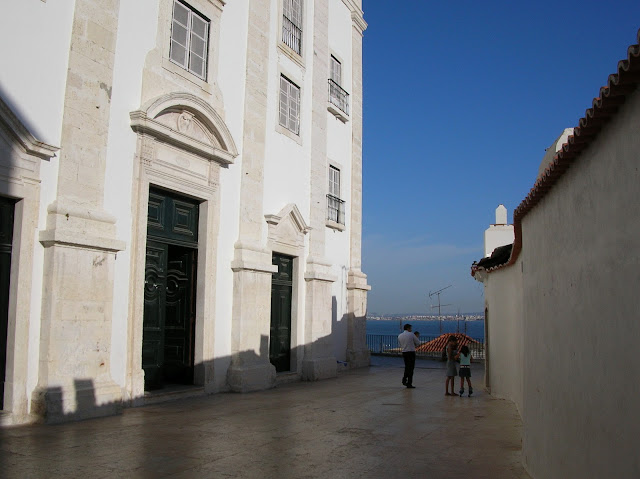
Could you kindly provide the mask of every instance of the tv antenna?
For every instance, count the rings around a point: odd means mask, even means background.
[[[443,306],[449,306],[452,304],[441,304],[440,298],[440,294],[445,290],[451,287],[453,285],[449,285],[436,291],[431,292],[430,290],[429,295],[430,300],[433,296],[437,296],[438,303],[437,306],[433,305],[431,305],[431,309],[438,308],[439,331],[440,335],[442,334],[441,308]]]

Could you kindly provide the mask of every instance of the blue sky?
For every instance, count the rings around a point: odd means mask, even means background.
[[[640,22],[639,0],[593,1],[480,2],[474,1],[449,2],[364,0],[363,7],[369,26],[364,35],[363,267],[373,288],[368,298],[369,313],[432,312],[427,292],[453,284],[441,297],[442,303],[452,303],[442,312],[471,312],[483,310],[482,285],[473,280],[468,272],[472,262],[482,257],[483,231],[494,221],[495,209],[502,202],[511,214],[532,187],[545,150],[565,128],[575,126],[621,59],[626,58],[627,47],[635,42]]]

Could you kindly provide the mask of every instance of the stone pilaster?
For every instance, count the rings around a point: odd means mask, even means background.
[[[110,370],[114,254],[125,247],[115,236],[115,219],[103,210],[104,179],[114,60],[118,20],[119,0],[76,0],[75,5],[63,118],[57,200],[49,206],[46,229],[40,233],[40,240],[44,247],[44,276],[38,385],[33,395],[32,412],[51,422],[110,414],[120,411],[122,393],[111,377]]]
[[[232,328],[232,362],[227,375],[229,385],[233,391],[242,392],[269,388],[275,386],[275,369],[269,361],[268,345],[270,333],[270,315],[271,273],[278,269],[272,265],[271,251],[262,247],[262,230],[264,226],[263,195],[265,143],[267,123],[267,88],[268,82],[270,10],[269,3],[259,0],[251,0],[249,6],[246,74],[240,206],[240,231],[232,267],[234,274]]]
[[[330,270],[330,264],[324,259],[327,209],[326,203],[327,183],[327,86],[329,67],[328,25],[329,8],[327,0],[316,0],[313,5],[314,24],[313,49],[311,156],[310,188],[311,196],[309,252],[305,275],[306,287],[305,342],[302,377],[307,380],[317,380],[336,376],[337,371],[332,339],[332,307],[331,286],[335,279]]]
[[[366,343],[367,292],[371,289],[367,283],[366,276],[361,270],[362,201],[362,110],[363,96],[362,73],[362,40],[363,32],[367,25],[363,18],[359,3],[352,7],[352,91],[351,95],[352,155],[351,185],[350,246],[350,269],[348,273],[347,287],[348,293],[347,302],[348,314],[347,357],[350,367],[369,366],[370,356]]]

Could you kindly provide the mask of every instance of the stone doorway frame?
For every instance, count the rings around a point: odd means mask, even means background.
[[[303,328],[305,319],[304,300],[305,295],[304,278],[304,268],[305,236],[311,229],[305,221],[297,206],[292,203],[287,205],[276,215],[265,215],[265,219],[268,225],[268,235],[267,246],[273,252],[293,257],[292,309],[291,314],[291,372],[301,377],[304,343]]]
[[[220,169],[232,165],[238,152],[228,127],[213,107],[198,97],[189,93],[176,92],[162,96],[147,103],[140,109],[130,114],[132,128],[138,135],[133,177],[131,266],[128,332],[128,350],[125,395],[125,400],[132,406],[144,404],[144,373],[142,369],[142,351],[144,296],[143,290],[147,237],[147,218],[149,190],[153,185],[201,201],[198,228],[198,268],[196,278],[196,317],[194,361],[194,384],[204,387],[207,393],[213,386],[213,373],[217,256],[220,215],[220,198],[219,189]]]
[[[42,161],[50,161],[55,155],[59,148],[37,140],[28,130],[7,104],[0,97],[0,195],[17,200],[14,206],[14,218],[10,280],[6,362],[5,373],[4,411],[11,414],[0,419],[0,425],[20,424],[29,421],[27,386],[29,379],[28,360],[30,347],[30,321],[32,317],[39,317],[40,311],[34,300],[41,298],[40,292],[34,291],[32,279],[36,262],[36,250],[41,247],[35,243],[35,232],[38,227],[40,207],[40,167]]]

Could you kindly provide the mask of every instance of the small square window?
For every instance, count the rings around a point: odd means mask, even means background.
[[[279,124],[296,134],[299,134],[300,118],[300,88],[284,76],[281,76],[280,81],[279,121]]]
[[[207,63],[209,32],[210,21],[204,17],[190,7],[178,0],[174,0],[171,34],[170,60],[204,80],[206,80],[207,72]]]

